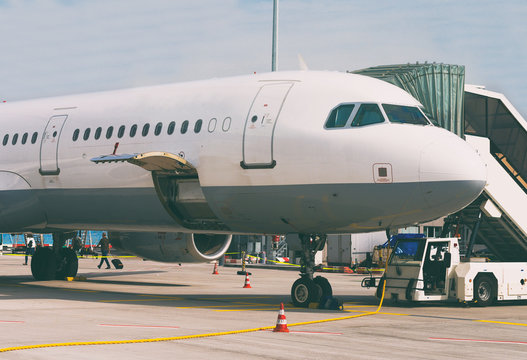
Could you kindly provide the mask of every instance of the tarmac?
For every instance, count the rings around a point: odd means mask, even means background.
[[[123,258],[124,269],[97,270],[98,259],[79,259],[79,273],[86,281],[33,281],[29,266],[22,266],[23,256],[0,255],[0,359],[52,359],[57,358],[92,359],[143,359],[148,358],[229,359],[467,359],[524,358],[527,350],[527,302],[500,303],[496,306],[484,308],[459,304],[393,304],[386,301],[377,313],[379,301],[373,296],[375,289],[360,288],[360,283],[364,275],[337,273],[322,274],[331,282],[335,296],[344,301],[344,311],[294,308],[290,302],[290,286],[299,277],[297,272],[251,267],[251,289],[243,288],[245,277],[236,274],[239,268],[219,267],[219,275],[213,275],[213,264],[164,264],[132,258]],[[273,332],[281,302],[285,304],[285,313],[290,333]]]

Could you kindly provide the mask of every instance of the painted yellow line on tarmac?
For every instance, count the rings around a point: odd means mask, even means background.
[[[240,300],[257,299],[261,299],[272,298],[272,296],[244,296],[240,297],[212,297],[202,298],[198,298],[198,300]]]
[[[383,312],[379,312],[376,314],[383,315],[400,316],[412,316],[409,314],[393,313]],[[357,310],[344,310],[345,312],[358,313],[369,313],[369,311]]]
[[[264,303],[260,303],[242,302],[234,302],[233,304],[245,306],[273,306],[273,304]],[[231,305],[234,306],[236,305]]]
[[[368,307],[376,307],[376,305],[350,305],[352,306],[345,305],[344,308],[353,308]]]
[[[128,299],[108,300],[99,300],[99,302],[111,303],[126,302],[139,302],[158,301],[179,301],[184,299],[170,298],[165,298],[167,299],[159,298],[153,298],[151,299]]]
[[[233,307],[233,305],[204,305],[202,306],[178,306],[175,308],[182,309],[197,309],[218,308],[222,308]],[[242,306],[244,305],[239,305]]]
[[[231,312],[250,311],[263,311],[276,310],[276,306],[270,306],[267,308],[261,308],[237,309],[223,309],[213,310],[216,312]]]
[[[476,322],[492,323],[499,324],[517,326],[522,326],[527,327],[527,324],[523,323],[518,323],[506,322],[487,320],[473,320]]]

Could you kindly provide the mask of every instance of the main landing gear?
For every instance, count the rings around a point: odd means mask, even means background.
[[[323,249],[326,242],[326,235],[317,235],[299,234],[302,247],[300,279],[296,280],[293,285],[291,291],[291,296],[293,304],[298,307],[308,307],[310,303],[318,303],[332,297],[332,288],[329,282],[326,278],[320,276],[312,277],[316,269],[315,262],[315,254],[319,251]]]
[[[31,269],[34,279],[40,281],[57,279],[62,280],[68,277],[73,277],[77,274],[78,268],[78,257],[72,249],[64,247],[68,233],[53,233],[53,247],[37,247],[35,253],[32,257],[31,262]]]

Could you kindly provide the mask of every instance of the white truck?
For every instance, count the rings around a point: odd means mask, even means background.
[[[385,298],[397,301],[454,301],[467,303],[472,302],[482,306],[488,306],[499,300],[518,300],[527,299],[527,263],[486,262],[476,259],[466,262],[461,262],[458,242],[458,238],[418,238],[399,240],[396,244],[388,263],[385,273],[379,281],[374,278],[364,278],[362,285],[368,287],[377,285],[377,297],[382,294],[383,282],[386,281]]]

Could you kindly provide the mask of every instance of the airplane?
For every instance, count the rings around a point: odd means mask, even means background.
[[[42,99],[0,103],[0,232],[26,232],[53,233],[54,248],[38,248],[32,259],[32,275],[39,281],[76,275],[78,265],[76,255],[62,246],[75,229],[108,230],[111,242],[141,257],[164,262],[210,261],[221,257],[230,245],[232,234],[296,234],[302,245],[301,277],[292,285],[291,293],[294,305],[305,307],[332,293],[330,282],[320,276],[314,277],[314,254],[323,248],[328,234],[368,232],[401,227],[434,219],[458,211],[476,199],[486,185],[486,166],[475,150],[455,134],[433,125],[423,112],[421,104],[402,89],[377,79],[354,74],[319,71],[276,72]]]

